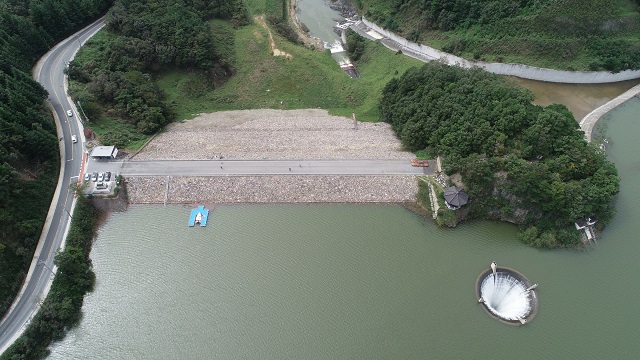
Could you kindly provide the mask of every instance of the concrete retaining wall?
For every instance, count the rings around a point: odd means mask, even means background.
[[[640,95],[640,84],[639,84],[617,97],[613,99],[601,106],[597,108],[585,116],[579,123],[581,128],[585,133],[585,137],[589,143],[592,139],[592,132],[598,120],[605,114],[617,106],[623,103],[628,100],[632,97],[636,95]]]
[[[518,64],[513,64],[493,63],[478,61],[470,61],[421,44],[414,43],[363,18],[362,22],[368,27],[379,33],[397,44],[400,50],[407,55],[422,61],[427,61],[438,60],[450,65],[457,65],[465,68],[480,67],[492,73],[503,75],[510,75],[528,79],[551,82],[564,83],[608,83],[636,79],[640,78],[640,70],[626,70],[618,73],[602,72],[581,72],[563,71],[529,66]],[[385,46],[392,48],[387,43]]]

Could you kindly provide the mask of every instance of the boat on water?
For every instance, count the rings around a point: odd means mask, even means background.
[[[204,206],[198,206],[198,208],[194,209],[192,209],[190,217],[188,226],[192,227],[196,224],[198,224],[202,227],[206,227],[209,211],[209,210],[204,208]]]

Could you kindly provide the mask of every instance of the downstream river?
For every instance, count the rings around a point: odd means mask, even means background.
[[[509,224],[480,221],[445,230],[398,205],[228,205],[212,208],[207,228],[187,228],[189,206],[134,206],[124,213],[114,213],[99,231],[92,253],[97,280],[95,291],[86,297],[82,321],[63,341],[52,345],[50,359],[584,359],[631,359],[640,354],[640,283],[640,241],[637,227],[640,222],[640,147],[639,99],[635,97],[606,116],[607,153],[621,173],[621,191],[616,204],[618,214],[593,247],[586,250],[539,250],[524,246],[515,239],[517,229]],[[494,260],[500,265],[516,268],[536,284],[541,307],[535,320],[522,327],[508,326],[489,317],[476,301],[474,287],[477,276]]]
[[[546,106],[556,103],[565,105],[573,114],[578,122],[591,111],[640,83],[640,79],[604,84],[572,84],[554,83],[525,79],[514,77],[509,77],[515,83],[532,91],[535,96],[535,103],[542,106]],[[309,30],[309,35],[316,37],[328,43],[332,43],[341,38],[331,29],[337,21],[345,20],[338,11],[331,9],[328,5],[330,0],[297,0],[296,10],[298,21],[306,25]],[[332,55],[339,63],[345,59],[346,54]]]
[[[332,43],[340,39],[339,35],[332,30],[333,26],[339,21],[344,20],[344,17],[337,11],[330,8],[328,4],[328,0],[294,0],[296,3],[296,10],[298,21],[306,26],[309,30],[310,35],[318,38],[327,43]]]

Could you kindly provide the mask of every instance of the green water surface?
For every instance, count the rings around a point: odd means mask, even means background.
[[[133,206],[125,213],[114,213],[98,234],[92,253],[97,280],[95,291],[86,297],[82,322],[62,341],[53,345],[49,359],[632,359],[640,357],[640,162],[640,99],[634,98],[607,115],[608,156],[616,163],[622,179],[615,220],[598,239],[599,245],[586,250],[540,250],[527,247],[515,240],[517,229],[509,224],[481,221],[445,230],[397,205],[225,205],[212,208],[207,228],[187,228],[189,206]],[[516,268],[538,286],[539,313],[531,323],[521,327],[508,326],[489,317],[477,303],[474,291],[476,276],[494,260],[500,265]]]

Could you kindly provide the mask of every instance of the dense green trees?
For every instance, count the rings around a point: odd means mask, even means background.
[[[43,225],[57,179],[59,149],[54,123],[49,110],[43,105],[47,95],[41,86],[31,78],[30,71],[36,60],[59,40],[93,20],[110,5],[111,0],[0,0],[0,316],[7,310],[25,276]]]
[[[380,0],[359,0],[365,16],[391,30],[403,34],[412,41],[434,39],[445,51],[470,58],[497,61],[505,59],[520,61],[528,60],[538,64],[556,67],[563,63],[566,69],[600,70],[619,71],[626,69],[640,69],[640,44],[637,40],[640,35],[640,11],[637,3],[630,0],[569,0],[565,1],[545,0],[396,0],[391,2]]]
[[[95,276],[92,270],[92,264],[89,256],[93,237],[97,224],[98,213],[88,199],[80,197],[77,203],[73,218],[66,241],[66,247],[64,251],[58,253],[55,258],[55,263],[58,268],[57,273],[47,297],[40,309],[22,336],[0,356],[0,360],[27,359],[44,359],[48,354],[47,348],[51,341],[61,339],[66,331],[81,319],[81,309],[85,293],[92,290],[95,282]]]
[[[213,2],[193,0],[143,0],[139,1],[117,1],[107,14],[107,35],[103,35],[98,45],[99,53],[88,61],[73,61],[70,65],[69,74],[72,79],[87,85],[82,90],[72,94],[86,105],[90,118],[106,116],[131,126],[139,133],[152,134],[170,121],[173,116],[164,101],[163,96],[153,81],[153,74],[167,69],[176,68],[190,69],[203,75],[210,86],[217,86],[234,73],[232,62],[233,54],[228,54],[227,38],[220,40],[219,34],[226,34],[225,30],[218,32],[207,20],[213,18],[227,19],[235,24],[248,23],[248,13],[241,0],[228,0]],[[118,146],[126,146],[131,139],[115,134],[102,140]]]
[[[407,148],[413,151],[426,149],[433,154],[444,154],[446,171],[450,173],[461,172],[471,198],[471,216],[505,219],[519,224],[526,228],[535,226],[535,233],[531,230],[523,237],[533,244],[572,245],[578,240],[578,234],[572,227],[575,219],[594,215],[604,223],[611,219],[613,213],[611,202],[618,189],[617,171],[599,150],[585,141],[572,114],[563,105],[552,105],[545,108],[531,104],[533,97],[530,92],[512,86],[503,79],[479,69],[468,70],[436,64],[426,64],[422,69],[410,69],[403,76],[388,83],[383,92],[380,108],[382,118],[391,124]]]
[[[363,54],[365,50],[365,45],[366,39],[354,31],[350,30],[347,33],[346,50],[349,58],[356,62],[360,59]]]
[[[267,20],[279,34],[291,42],[298,44],[302,44],[302,40],[298,36],[296,32],[289,22],[288,9],[288,4],[287,0],[266,0],[266,14]]]

